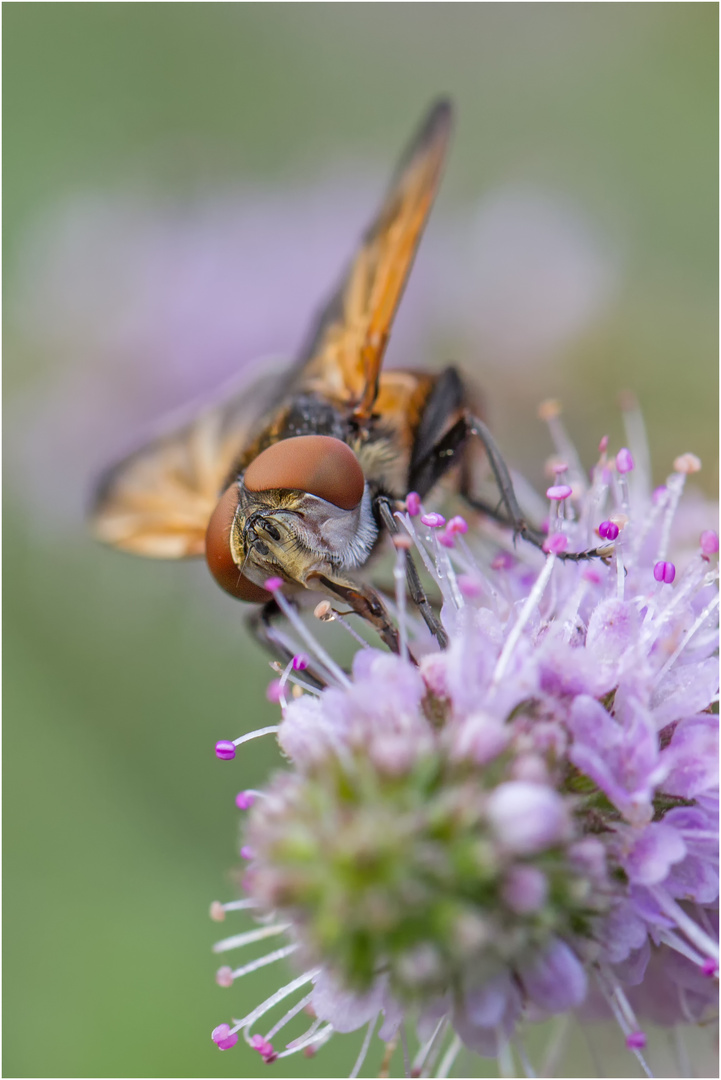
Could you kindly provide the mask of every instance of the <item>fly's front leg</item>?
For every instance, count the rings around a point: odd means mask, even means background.
[[[413,602],[419,610],[430,631],[436,638],[441,649],[447,648],[448,638],[428,599],[421,583],[417,568],[410,551],[406,551],[405,555],[406,565],[406,579],[410,595]],[[399,533],[399,527],[394,517],[390,501],[385,496],[380,496],[376,501],[376,507],[385,527],[392,536]]]
[[[400,653],[400,644],[398,632],[391,621],[387,611],[379,595],[367,585],[355,582],[329,579],[324,575],[318,573],[311,576],[323,590],[347,603],[352,610],[376,629],[383,641],[393,653]]]

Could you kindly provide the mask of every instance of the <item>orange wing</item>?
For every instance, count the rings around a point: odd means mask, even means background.
[[[451,109],[441,101],[432,108],[401,163],[389,193],[338,293],[323,312],[310,342],[280,394],[276,375],[230,398],[226,404],[202,411],[195,419],[160,436],[113,467],[100,482],[91,512],[91,525],[96,538],[127,551],[148,557],[177,558],[204,554],[206,527],[223,489],[254,436],[266,428],[279,401],[300,390],[313,391],[345,407],[350,405],[360,422],[369,419],[376,401],[381,363],[390,328],[439,180],[450,128]]]
[[[296,388],[318,392],[344,405],[351,405],[355,416],[361,423],[370,419],[377,396],[380,371],[392,323],[429,213],[439,184],[451,127],[451,105],[440,100],[432,107],[403,157],[378,215],[364,236],[361,247],[339,289],[322,313],[298,364]]]
[[[97,539],[132,553],[153,558],[179,558],[204,554],[206,529],[221,492],[277,386],[278,375],[270,375],[235,393],[223,404],[205,408],[189,422],[175,426],[117,464],[101,478],[90,514],[92,531]]]

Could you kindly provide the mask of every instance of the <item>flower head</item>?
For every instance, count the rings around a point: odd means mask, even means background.
[[[616,1019],[625,1045],[644,1065],[645,1021],[668,1025],[701,1020],[713,1006],[717,970],[718,826],[717,718],[712,707],[718,700],[716,534],[706,528],[693,551],[673,548],[689,454],[655,493],[635,463],[648,460],[643,447],[622,448],[609,465],[606,443],[587,483],[554,409],[546,412],[565,464],[547,494],[552,505],[545,554],[493,533],[493,543],[421,506],[416,496],[398,519],[436,580],[449,647],[435,651],[424,624],[406,609],[402,574],[396,574],[401,654],[360,647],[349,676],[320,648],[287,665],[277,682],[283,716],[276,737],[291,766],[253,798],[243,844],[249,860],[243,880],[248,899],[234,902],[262,916],[260,927],[219,943],[220,951],[281,935],[288,943],[222,976],[222,985],[293,953],[302,974],[221,1034],[224,1045],[238,1031],[268,1061],[368,1024],[357,1076],[377,1022],[390,1050],[414,1030],[420,1042],[413,1075],[446,1075],[461,1049],[500,1059],[522,1049],[524,1026],[560,1013],[600,1011]],[[310,1029],[278,1051],[270,1041],[303,1009],[314,1016]],[[253,1029],[263,1016],[293,994],[300,998],[263,1036]],[[306,667],[326,686],[321,692],[304,680]],[[593,560],[572,558],[590,547],[600,554]]]

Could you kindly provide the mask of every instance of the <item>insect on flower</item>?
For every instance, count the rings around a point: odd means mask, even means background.
[[[271,626],[279,605],[265,586],[269,578],[281,578],[288,594],[319,591],[343,603],[374,626],[391,650],[399,651],[398,634],[379,594],[358,575],[377,548],[384,533],[398,531],[394,516],[411,490],[423,497],[446,475],[469,505],[510,525],[519,534],[539,546],[545,537],[523,520],[507,470],[459,373],[452,366],[437,374],[412,370],[381,370],[390,330],[440,179],[451,127],[451,105],[441,100],[431,108],[402,159],[388,193],[336,293],[322,311],[295,365],[282,380],[266,379],[145,446],[108,471],[98,487],[92,517],[96,537],[131,553],[163,559],[204,555],[218,584],[236,598],[264,605],[256,623],[259,634],[275,648],[282,647]],[[443,648],[447,636],[425,595],[409,552],[405,568],[410,595]],[[475,491],[488,459],[501,492],[500,510],[483,503]]]

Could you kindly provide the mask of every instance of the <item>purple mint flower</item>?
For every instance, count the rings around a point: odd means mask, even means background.
[[[682,488],[695,463],[680,459],[654,503],[644,448],[631,447],[615,475],[598,468],[586,488],[580,469],[573,517],[564,518],[562,537],[570,554],[592,543],[592,524],[623,505],[624,528],[602,561],[564,561],[517,543],[513,556],[480,543],[470,522],[460,550],[419,529],[415,541],[436,578],[449,645],[439,652],[415,615],[399,613],[407,647],[417,662],[370,647],[358,649],[349,675],[306,641],[309,672],[323,672],[324,689],[282,695],[278,740],[289,764],[256,799],[247,815],[246,903],[265,918],[259,928],[219,943],[221,950],[277,934],[289,943],[261,958],[262,964],[294,952],[300,973],[241,1021],[238,1030],[270,1060],[285,1020],[265,1034],[256,1030],[267,1010],[291,997],[289,1015],[311,1004],[317,1019],[285,1052],[319,1047],[333,1035],[366,1026],[364,1054],[376,1029],[388,1041],[417,1016],[418,1062],[439,1061],[449,1071],[460,1048],[502,1059],[519,1030],[554,1013],[611,1016],[619,1024],[618,1042],[648,1070],[643,1054],[656,1038],[643,1025],[702,1022],[712,1011],[718,970],[718,727],[712,708],[718,697],[716,573],[711,541],[700,542],[696,509],[692,528],[682,527]],[[654,585],[654,565],[677,567],[672,589]],[[572,461],[557,409],[548,409],[548,424]],[[284,686],[302,680],[289,663]],[[634,485],[624,478],[634,460]]]

